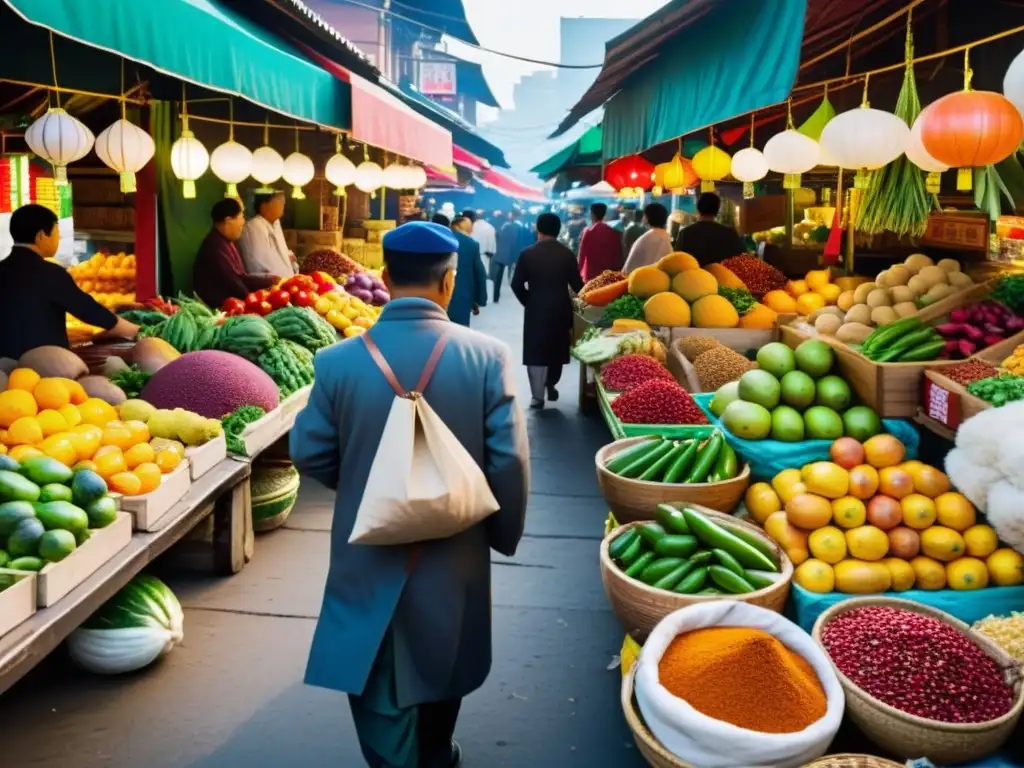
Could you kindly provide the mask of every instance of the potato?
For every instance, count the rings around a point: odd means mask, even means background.
[[[913,275],[917,274],[925,267],[934,265],[934,261],[926,255],[922,254],[913,254],[905,260],[904,265]]]
[[[956,260],[947,258],[939,261],[937,266],[948,273],[961,272],[961,265]]]
[[[889,289],[890,295],[894,305],[906,302],[913,302],[915,295],[907,285],[899,285]]]
[[[948,274],[949,284],[959,290],[963,290],[971,287],[974,285],[974,281],[970,276],[963,272],[951,272]]]
[[[810,314],[807,320],[808,323],[814,324],[819,317],[823,315],[832,315],[837,317],[842,321],[846,315],[842,310],[835,306],[826,306]]]
[[[913,275],[904,265],[896,265],[887,270],[886,286],[891,288],[897,286],[905,286]]]
[[[821,334],[830,335],[834,335],[843,324],[842,320],[838,317],[832,314],[821,314],[814,323],[815,329]]]
[[[949,285],[944,283],[934,285],[925,295],[926,298],[936,301],[944,298],[956,292],[956,289]]]
[[[870,293],[867,297],[866,304],[873,309],[882,306],[888,307],[892,305],[892,300],[887,289],[879,288]]]
[[[864,324],[857,322],[847,322],[842,325],[835,334],[837,340],[849,344],[860,344],[870,336],[874,329]]]
[[[871,308],[866,304],[862,303],[854,305],[847,313],[845,319],[847,324],[852,323],[856,324],[871,325]]]
[[[888,270],[883,270],[877,274],[875,281],[876,286],[881,287],[886,287],[889,285],[888,280]]]
[[[879,286],[874,282],[868,282],[870,283],[865,283],[857,287],[854,292],[854,296],[855,304],[861,304],[866,303],[867,296]]]
[[[837,300],[837,306],[845,312],[849,310],[856,303],[854,298],[855,294],[855,290],[848,290],[841,293]]]
[[[930,266],[922,269],[916,277],[920,277],[928,284],[929,288],[938,284],[944,284],[948,282],[947,271],[937,266]]]
[[[919,275],[915,275],[908,282],[907,286],[911,291],[915,298],[922,296],[928,291],[931,286],[927,281]]]
[[[878,306],[872,310],[871,316],[871,320],[874,325],[879,326],[887,325],[898,320],[899,316],[891,306]]]
[[[893,309],[900,319],[914,315],[919,311],[917,305],[912,301],[907,301],[905,302],[901,302],[894,305]]]

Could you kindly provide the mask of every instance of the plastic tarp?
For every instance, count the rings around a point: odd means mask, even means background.
[[[165,74],[223,92],[237,95],[269,109],[324,126],[348,129],[351,109],[348,86],[305,59],[280,39],[213,0],[165,0],[142,2],[136,0],[2,0],[27,21],[84,44],[123,56]]]
[[[684,29],[656,59],[625,82],[619,92],[606,103],[603,124],[603,155],[606,160],[628,155],[746,112],[786,100],[798,71],[807,0],[733,0],[713,8],[697,23]]]
[[[601,159],[603,136],[601,124],[590,128],[576,140],[531,169],[531,172],[546,180],[556,175],[566,168],[577,166],[599,166],[603,163]]]

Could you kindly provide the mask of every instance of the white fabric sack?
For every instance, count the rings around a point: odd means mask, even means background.
[[[841,723],[845,704],[844,693],[827,656],[809,635],[779,614],[747,603],[723,600],[689,606],[666,616],[655,628],[644,645],[637,663],[635,693],[640,710],[649,729],[667,750],[698,768],[798,768],[825,754]],[[760,733],[708,717],[667,691],[659,682],[659,663],[671,642],[681,633],[717,626],[737,626],[762,630],[774,636],[809,663],[818,675],[827,697],[827,709],[823,717],[800,732],[787,734]],[[769,708],[773,705],[769,700],[753,704]]]
[[[450,537],[467,529],[497,511],[499,506],[480,467],[421,395],[410,398],[395,397],[375,455],[348,543],[375,545],[397,545]]]

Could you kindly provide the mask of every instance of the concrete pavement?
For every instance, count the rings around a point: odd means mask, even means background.
[[[5,764],[51,768],[154,768],[329,767],[358,768],[362,763],[344,695],[303,686],[301,680],[326,573],[332,494],[310,481],[303,483],[299,504],[284,529],[258,537],[255,560],[234,578],[220,579],[162,573],[186,609],[186,641],[160,664],[132,676],[104,679],[77,671],[59,651],[0,699],[0,748]],[[467,768],[631,768],[643,766],[618,707],[619,671],[607,669],[621,646],[622,630],[608,609],[600,582],[597,551],[606,511],[596,485],[592,454],[609,439],[603,423],[576,414],[576,369],[572,365],[563,376],[560,402],[544,411],[529,413],[533,479],[525,537],[516,558],[493,557],[495,647],[493,671],[486,685],[466,701],[456,734],[464,748]],[[521,310],[508,290],[502,302],[475,319],[475,327],[508,342],[517,363],[521,358]],[[519,368],[520,392],[525,405],[529,400],[525,369]]]

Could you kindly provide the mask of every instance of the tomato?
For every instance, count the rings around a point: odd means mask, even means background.
[[[269,294],[267,301],[273,308],[278,309],[288,306],[291,302],[291,295],[286,290],[278,290]]]
[[[268,298],[271,291],[267,289],[262,289],[255,292],[255,296],[257,297],[260,302],[266,301]]]
[[[245,301],[234,297],[230,297],[224,301],[220,308],[223,311],[231,315],[239,314],[245,311],[246,306]]]
[[[311,293],[304,291],[298,291],[292,298],[294,305],[301,307],[309,307],[313,305],[319,297],[317,293]]]
[[[244,303],[244,312],[250,314],[259,314],[260,310],[260,306],[262,302],[258,295],[251,293],[247,297]]]
[[[259,306],[257,313],[264,317],[269,314],[275,309],[268,301],[262,301]]]

